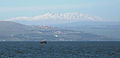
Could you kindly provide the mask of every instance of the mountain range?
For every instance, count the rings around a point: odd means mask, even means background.
[[[39,41],[43,40],[52,41],[108,41],[115,40],[115,39],[99,35],[94,34],[81,31],[73,30],[72,31],[72,27],[71,30],[66,28],[67,29],[63,28],[59,28],[59,26],[57,27],[50,26],[38,25],[26,25],[14,22],[8,21],[0,21],[0,40],[3,41]]]

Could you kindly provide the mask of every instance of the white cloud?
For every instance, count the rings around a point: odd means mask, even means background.
[[[48,21],[46,20],[51,21],[72,21],[70,22],[79,21],[98,21],[101,19],[99,18],[98,17],[85,14],[79,13],[46,13],[38,16],[30,17],[25,17],[27,16],[23,17],[19,17],[11,18],[7,19],[7,21]]]

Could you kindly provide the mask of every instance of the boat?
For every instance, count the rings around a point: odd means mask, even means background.
[[[43,44],[47,44],[47,41],[42,41],[39,43]]]

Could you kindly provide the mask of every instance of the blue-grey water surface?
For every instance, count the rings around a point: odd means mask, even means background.
[[[102,42],[94,41],[68,41],[62,42],[62,41],[60,42],[58,41],[54,42],[56,41],[50,42],[50,41],[46,44],[42,44],[38,41],[15,41],[17,42],[13,41],[15,42],[9,41],[11,42],[0,42],[0,58],[120,58],[120,42],[118,41],[100,41]]]

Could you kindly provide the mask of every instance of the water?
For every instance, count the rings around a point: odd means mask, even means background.
[[[96,41],[90,42],[85,41],[75,42],[76,41],[72,42],[48,42],[48,44],[40,44],[40,42],[34,42],[36,41],[32,42],[33,41],[26,42],[22,42],[22,41],[20,42],[0,42],[0,58],[120,58],[120,42],[114,41],[115,42],[110,41],[112,42],[104,42],[106,41],[100,42],[94,42]]]

